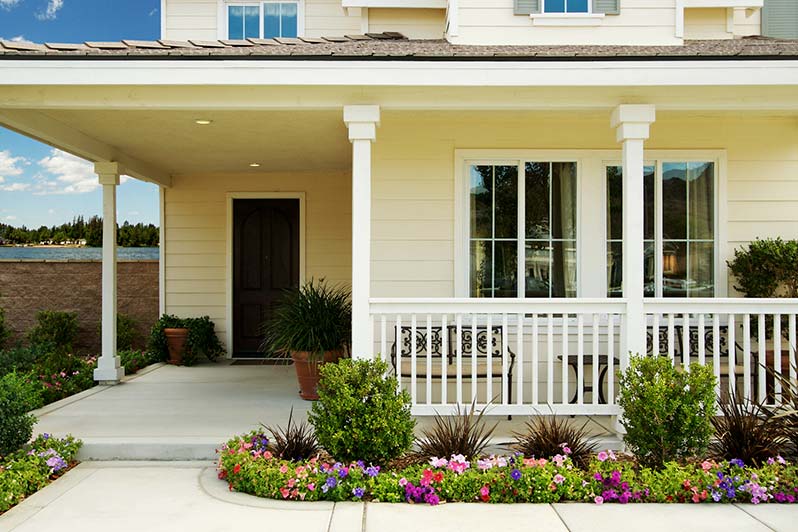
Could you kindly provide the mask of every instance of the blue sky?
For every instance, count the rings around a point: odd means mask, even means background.
[[[0,127],[0,222],[20,226],[36,227],[63,223],[78,215],[89,216],[101,213],[102,205],[100,189],[90,163]],[[25,40],[35,42],[74,42],[131,39],[158,39],[160,32],[160,0],[0,0],[0,38],[8,40]],[[124,179],[118,190],[118,221],[142,222],[158,224],[158,190],[156,186],[131,179]]]

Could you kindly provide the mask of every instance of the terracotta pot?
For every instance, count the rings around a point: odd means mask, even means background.
[[[186,328],[165,328],[164,333],[166,337],[169,354],[168,364],[182,365],[186,342],[189,330]]]
[[[306,400],[318,400],[317,387],[320,379],[319,366],[324,363],[332,362],[336,362],[342,357],[342,350],[324,352],[323,357],[309,352],[301,351],[291,353],[295,368],[300,389],[299,393],[302,398]]]

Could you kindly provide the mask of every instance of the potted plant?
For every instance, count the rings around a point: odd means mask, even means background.
[[[323,279],[318,282],[312,281],[298,288],[288,290],[276,307],[271,318],[263,324],[264,336],[262,350],[285,356],[290,356],[293,360],[300,388],[300,395],[304,400],[318,400],[317,389],[319,378],[318,366],[323,363],[334,362],[346,355],[351,337],[351,305],[349,292],[346,288],[328,285]]]
[[[150,336],[148,349],[152,354],[154,359],[164,360],[171,364],[180,365],[194,365],[199,354],[204,354],[208,360],[214,361],[224,350],[215,333],[213,322],[207,316],[199,318],[180,318],[176,316],[165,314],[154,324]]]

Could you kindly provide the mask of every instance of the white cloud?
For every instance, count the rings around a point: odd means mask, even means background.
[[[48,214],[55,214],[55,210],[53,209],[48,209]]]
[[[63,6],[65,0],[48,0],[47,6],[44,11],[40,11],[35,14],[36,18],[40,20],[53,20],[57,17],[57,13]]]
[[[0,181],[1,183],[4,177],[21,175],[23,172],[22,165],[26,165],[30,163],[23,157],[19,156],[13,156],[9,150],[0,151]]]
[[[38,161],[39,166],[51,176],[45,177],[40,175],[36,187],[36,194],[46,195],[53,194],[78,194],[92,192],[100,186],[96,175],[94,171],[92,163],[57,149],[53,149],[49,156]]]
[[[7,185],[0,185],[0,191],[11,192],[27,191],[30,188],[30,184],[24,183],[14,182],[16,183],[11,183]]]
[[[7,10],[9,10],[18,5],[21,1],[22,0],[0,0],[0,8]]]
[[[13,221],[17,219],[17,217],[13,215],[9,215],[4,217],[4,220],[9,221]]]
[[[149,12],[148,16],[151,17],[157,14],[159,10],[158,8],[154,8]],[[3,0],[0,0],[1,1]]]

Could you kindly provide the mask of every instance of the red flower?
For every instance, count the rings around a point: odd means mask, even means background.
[[[240,472],[241,468],[240,464],[236,464],[233,469],[234,474],[238,474]]]
[[[433,479],[435,482],[439,483],[443,481],[443,474],[442,472],[438,472],[434,474]]]

